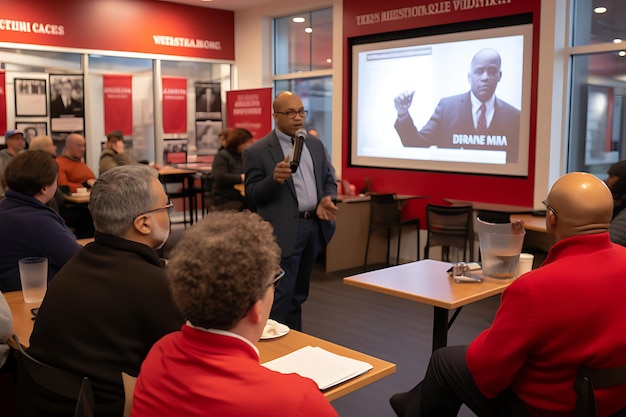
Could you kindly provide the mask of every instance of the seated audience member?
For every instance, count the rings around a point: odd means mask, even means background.
[[[607,232],[613,209],[611,192],[603,182],[591,174],[575,172],[564,175],[555,182],[545,202],[547,231],[556,242],[541,267],[516,279],[502,294],[501,304],[490,328],[484,331],[468,346],[443,347],[433,353],[424,380],[409,392],[391,396],[391,405],[398,416],[456,416],[463,403],[478,416],[572,416],[577,396],[573,387],[580,366],[603,369],[625,365],[626,333],[620,330],[626,320],[626,310],[622,307],[626,294],[623,278],[626,267],[626,248],[611,243]],[[603,388],[597,397],[599,416],[611,416],[626,406],[623,386]]]
[[[3,179],[4,172],[9,161],[24,149],[24,133],[18,130],[7,130],[5,134],[5,140],[6,148],[1,150],[0,151],[0,199],[4,198],[4,194],[6,185]]]
[[[51,137],[44,135],[39,135],[32,138],[30,145],[29,150],[33,151],[37,150],[46,152],[50,154],[52,158],[56,158],[57,147],[54,143]],[[60,212],[60,208],[64,206],[65,200],[64,195],[60,188],[57,187],[54,197],[46,204],[58,213]]]
[[[174,300],[188,321],[180,331],[166,336],[154,345],[143,364],[135,389],[131,415],[135,417],[161,417],[213,415],[223,417],[262,415],[267,416],[338,416],[313,381],[295,374],[280,374],[259,365],[259,353],[254,343],[258,341],[268,318],[274,295],[274,289],[282,276],[280,268],[280,250],[274,239],[272,226],[255,213],[226,211],[209,213],[200,223],[187,230],[175,248],[168,266],[168,276]]]
[[[56,158],[59,168],[59,173],[58,186],[61,188],[69,188],[69,192],[76,192],[78,188],[89,188],[95,183],[95,176],[91,170],[82,159],[85,153],[85,138],[77,133],[73,133],[67,136],[64,151],[62,155]],[[83,238],[93,237],[94,231],[92,218],[90,212],[84,204],[71,204],[69,203],[60,208],[60,213],[68,226],[73,229],[78,239]]]
[[[215,209],[220,210],[242,210],[247,208],[244,196],[238,190],[233,187],[237,184],[243,184],[244,176],[242,167],[241,156],[243,152],[251,143],[252,139],[252,135],[248,130],[240,128],[236,128],[227,136],[225,148],[219,151],[214,158],[212,165],[212,173],[214,180],[214,201]]]
[[[56,158],[59,168],[59,173],[58,186],[68,186],[71,192],[76,192],[76,188],[90,188],[95,181],[95,175],[83,160],[85,152],[85,141],[84,137],[76,133],[72,133],[67,136],[65,143],[65,148],[62,155]]]
[[[605,181],[612,193],[614,202],[613,219],[626,207],[626,160],[622,160],[611,165],[608,170],[608,176]]]
[[[11,159],[5,171],[5,179],[8,186],[5,199],[0,202],[0,228],[2,235],[0,242],[0,291],[13,291],[21,289],[18,265],[18,259],[33,256],[43,256],[48,258],[48,282],[52,279],[59,270],[80,248],[75,237],[58,214],[45,204],[55,195],[58,169],[57,164],[47,153],[40,151],[26,151]]]
[[[105,172],[114,167],[119,166],[132,164],[137,162],[132,155],[125,151],[125,146],[123,133],[119,130],[114,130],[107,135],[107,141],[104,149],[101,154],[99,161],[99,174],[101,175]]]
[[[180,328],[184,321],[173,302],[168,286],[164,264],[155,251],[167,240],[169,232],[169,212],[173,206],[164,192],[156,171],[145,165],[135,164],[111,169],[98,178],[91,191],[90,207],[96,228],[95,241],[82,248],[66,265],[49,287],[35,322],[28,351],[33,357],[47,364],[89,377],[94,391],[96,416],[122,416],[124,404],[124,394],[121,371],[137,377],[142,362],[153,344],[163,336]],[[29,392],[33,415],[55,415],[60,412],[71,416],[74,404],[58,398],[52,399],[39,392]]]

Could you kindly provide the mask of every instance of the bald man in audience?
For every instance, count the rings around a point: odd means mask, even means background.
[[[424,380],[408,392],[394,395],[389,402],[398,416],[456,416],[463,403],[479,417],[514,416],[573,416],[576,397],[574,383],[578,370],[583,366],[597,369],[614,368],[626,365],[626,334],[623,330],[626,321],[624,273],[626,269],[626,248],[610,241],[608,230],[613,210],[613,199],[610,191],[604,182],[591,174],[575,172],[564,175],[556,181],[545,200],[547,233],[556,241],[541,267],[517,278],[503,293],[500,307],[490,327],[482,332],[469,346],[444,347],[433,353]],[[602,395],[597,396],[598,416],[611,416],[626,406],[626,397],[622,386],[602,388]]]
[[[56,159],[59,166],[59,175],[58,186],[68,186],[71,192],[76,192],[76,189],[82,187],[89,188],[94,184],[96,177],[95,175],[83,160],[85,153],[85,139],[81,134],[73,133],[67,136],[65,143],[65,149],[62,155]]]
[[[56,158],[57,148],[53,141],[51,137],[44,135],[38,135],[31,139],[29,151],[34,151],[38,150],[46,152],[51,155],[52,158]],[[60,214],[60,210],[64,205],[65,199],[62,191],[57,187],[54,196],[55,197],[45,204]]]

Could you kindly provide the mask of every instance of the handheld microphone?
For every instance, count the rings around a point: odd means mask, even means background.
[[[304,141],[306,137],[307,133],[304,128],[301,128],[296,131],[294,141],[292,153],[291,158],[290,167],[293,174],[297,171],[300,162],[302,150],[304,145]]]

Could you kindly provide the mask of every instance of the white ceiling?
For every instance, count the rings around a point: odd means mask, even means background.
[[[159,0],[162,1],[166,1],[194,6],[235,11],[262,5],[273,0],[215,0],[211,1],[191,0]]]

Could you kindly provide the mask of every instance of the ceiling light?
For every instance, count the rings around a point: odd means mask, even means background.
[[[622,50],[623,51],[619,51],[618,54],[621,58],[622,57],[626,56],[626,51]]]
[[[305,22],[305,18],[303,17],[295,17],[291,20],[295,23],[301,23]]]
[[[326,61],[326,63],[331,64],[332,63],[332,59],[331,58],[327,58]]]
[[[307,33],[312,33],[313,29],[309,27],[308,27],[303,30]]]
[[[613,43],[614,43],[618,44],[622,42],[622,39],[618,38],[614,38],[616,39],[613,39]]]
[[[602,6],[594,8],[594,13],[598,14],[602,14],[607,12],[607,8]]]

